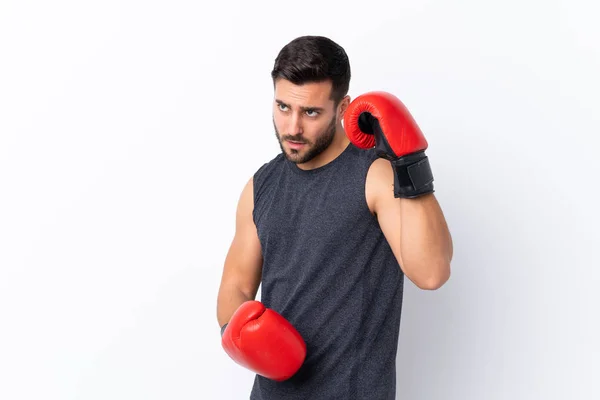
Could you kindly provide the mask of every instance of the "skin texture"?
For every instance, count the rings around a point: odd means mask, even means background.
[[[377,159],[369,170],[365,184],[365,192],[369,209],[377,218],[384,234],[405,275],[419,288],[433,290],[440,288],[450,278],[450,264],[453,252],[452,239],[441,208],[433,193],[414,199],[399,199],[394,197],[393,191],[394,177],[391,163],[384,159]],[[350,103],[348,95],[337,104],[330,98],[331,83],[327,81],[297,85],[285,80],[278,80],[275,85],[273,105],[273,120],[275,135],[286,158],[302,169],[308,170],[323,166],[338,157],[350,143],[342,125],[344,113]],[[241,192],[236,213],[236,231],[226,258],[217,303],[217,318],[220,326],[224,325],[239,306],[247,300],[254,300],[259,287],[262,270],[261,247],[252,217],[253,205],[253,182],[251,177]],[[293,147],[294,142],[303,144],[298,148]]]

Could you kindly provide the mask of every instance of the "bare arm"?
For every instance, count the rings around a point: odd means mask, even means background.
[[[253,180],[249,179],[241,194],[236,211],[236,228],[234,237],[225,260],[217,301],[217,319],[220,327],[227,323],[235,311],[244,301],[254,300],[259,287],[262,271],[262,252],[252,215],[253,207]]]
[[[378,159],[373,164],[368,174],[366,191],[371,210],[376,214],[382,230],[392,249],[405,275],[420,288],[433,290],[439,288],[450,278],[450,264],[453,254],[453,248],[452,239],[447,224],[440,206],[433,193],[412,199],[403,199],[395,198],[393,194],[394,182],[393,170],[388,160]]]

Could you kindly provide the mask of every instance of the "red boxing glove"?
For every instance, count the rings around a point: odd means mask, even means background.
[[[245,302],[236,310],[231,319],[226,325],[222,335],[222,345],[227,354],[238,364],[264,377],[277,381],[284,381],[294,375],[302,365],[306,356],[306,345],[303,339],[296,329],[284,318],[278,313],[265,307],[261,302],[252,300]]]
[[[395,173],[394,194],[396,198],[412,198],[434,192],[432,172],[428,158],[425,154],[428,144],[423,134],[404,104],[396,97],[390,93],[378,91],[366,93],[356,98],[349,106],[344,115],[344,127],[347,135],[351,142],[358,147],[365,149],[374,147],[379,157],[385,158],[391,161]]]

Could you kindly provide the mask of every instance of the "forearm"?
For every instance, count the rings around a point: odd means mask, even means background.
[[[217,301],[217,319],[220,327],[221,327],[230,320],[234,312],[245,302],[254,299],[253,297],[245,293],[235,285],[225,285],[220,288]]]
[[[450,277],[450,264],[453,253],[452,239],[440,205],[433,194],[429,194],[413,199],[399,199],[401,206],[401,251],[404,271],[420,287],[435,289],[439,287]]]

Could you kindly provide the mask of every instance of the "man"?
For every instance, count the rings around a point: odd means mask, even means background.
[[[223,348],[235,362],[256,373],[250,399],[394,399],[396,388],[396,359],[405,275],[420,288],[430,290],[438,289],[449,279],[452,242],[443,214],[433,192],[433,175],[424,151],[428,144],[407,111],[395,97],[385,93],[374,93],[352,100],[347,95],[351,73],[347,55],[339,45],[326,37],[306,36],[291,41],[278,53],[272,73],[274,85],[273,121],[281,152],[255,172],[242,190],[237,209],[235,234],[226,258],[217,301],[217,317],[221,330]],[[261,302],[254,301],[260,284]]]

